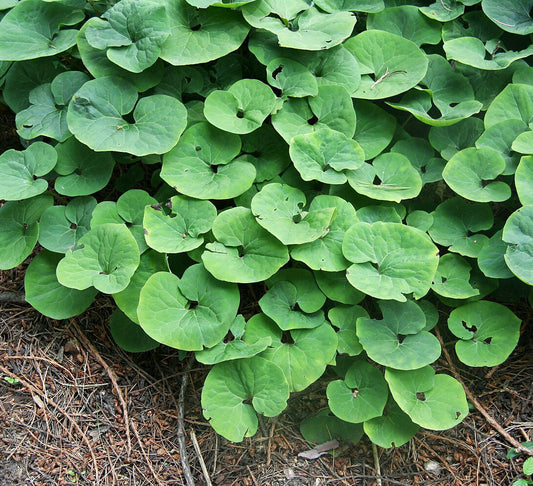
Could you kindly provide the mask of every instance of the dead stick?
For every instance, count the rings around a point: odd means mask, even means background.
[[[382,486],[382,481],[380,465],[378,452],[377,447],[375,443],[372,443],[372,449],[375,468],[375,472],[377,484],[378,486]]]
[[[5,374],[16,380],[29,390],[33,397],[34,393],[39,396],[56,409],[61,414],[65,416],[71,423],[87,446],[92,458],[95,471],[95,480],[99,481],[99,472],[95,454],[88,438],[79,425],[71,415],[54,401],[51,397],[47,397],[45,393],[18,376],[8,370],[4,366],[0,365],[0,371]]]
[[[0,303],[8,303],[27,304],[27,302],[25,298],[25,294],[22,292],[5,291],[1,291],[0,294]]]
[[[207,486],[212,486],[212,482],[211,482],[203,456],[195,434],[194,430],[191,430],[191,433],[190,433],[194,448],[196,452]]]
[[[533,450],[527,448],[522,445],[505,430],[487,411],[476,398],[465,384],[455,367],[447,349],[442,345],[443,341],[438,328],[435,328],[436,335],[440,342],[444,353],[445,358],[450,368],[450,370],[459,383],[462,385],[469,400],[484,417],[489,424],[510,444],[514,447],[516,452],[522,452],[529,456],[533,456]]]
[[[184,412],[184,405],[185,391],[187,387],[188,373],[192,365],[192,357],[187,364],[185,372],[182,374],[180,388],[177,405],[178,419],[178,435],[177,435],[180,454],[180,459],[187,486],[195,486],[187,456],[187,451],[185,439]],[[175,400],[173,394],[171,394],[173,400]]]
[[[133,421],[130,423],[127,405],[121,390],[118,384],[117,378],[115,373],[103,358],[98,351],[81,330],[74,320],[70,318],[70,322],[76,331],[80,339],[89,349],[93,355],[105,370],[109,377],[116,392],[123,411],[128,448],[128,458],[131,453],[131,448],[130,425],[137,440],[143,456],[152,474],[158,485],[164,486],[153,467],[152,463],[144,448],[136,426]]]

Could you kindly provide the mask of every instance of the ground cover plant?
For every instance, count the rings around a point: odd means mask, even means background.
[[[326,373],[328,409],[302,423],[302,432],[309,441],[324,441],[335,429],[355,442],[364,434],[382,448],[405,444],[420,427],[441,431],[459,424],[469,412],[465,393],[458,380],[431,367],[442,353],[435,326],[452,339],[458,360],[471,367],[495,366],[506,360],[518,342],[521,323],[511,304],[531,297],[533,278],[533,69],[527,63],[531,45],[533,0],[342,1],[264,0],[231,2],[203,0],[37,1],[0,0],[0,83],[3,102],[16,112],[17,131],[27,147],[0,154],[0,269],[14,268],[39,248],[25,275],[26,299],[36,310],[55,319],[66,319],[87,310],[98,292],[112,295],[118,309],[109,321],[115,341],[127,351],[142,352],[163,344],[194,354],[198,361],[212,366],[202,390],[203,413],[217,432],[236,443],[257,432],[259,414],[271,417],[283,412],[291,392],[301,392]]]

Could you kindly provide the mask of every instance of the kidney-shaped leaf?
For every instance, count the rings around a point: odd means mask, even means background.
[[[91,288],[83,290],[78,290],[62,286],[58,281],[56,275],[56,268],[63,255],[43,250],[32,260],[26,271],[24,280],[25,292],[25,297],[28,303],[41,313],[53,319],[66,319],[80,314],[89,307],[97,293],[97,289]]]
[[[181,279],[168,272],[155,273],[148,279],[141,291],[137,313],[140,324],[146,333],[157,341],[181,350],[201,350],[205,347],[212,347],[222,340],[236,317],[239,303],[239,292],[236,285],[218,281],[211,276],[200,263],[187,268]]]
[[[533,156],[526,156],[521,158],[515,174],[515,183],[516,189],[520,202],[524,205],[533,205]]]
[[[498,303],[486,301],[477,301],[462,306],[453,310],[450,314],[448,320],[448,326],[451,332],[460,339],[455,346],[456,352],[459,359],[469,366],[479,367],[484,366],[497,366],[506,360],[517,345],[520,333],[521,320],[508,308]]]
[[[460,195],[469,200],[481,202],[503,202],[511,197],[511,188],[503,181],[494,181],[505,169],[505,160],[496,150],[489,147],[475,148],[471,147],[460,151],[449,160],[443,171],[443,177],[450,188]]]
[[[455,299],[464,299],[479,295],[479,290],[473,287],[469,282],[470,278],[471,266],[466,260],[459,255],[454,253],[448,253],[440,257],[438,267],[431,288],[437,294],[444,297]]]
[[[484,120],[485,128],[489,128],[497,123],[510,119],[521,120],[528,126],[533,120],[533,86],[524,84],[508,84],[494,99],[490,105],[485,115]]]
[[[330,382],[327,387],[327,393],[329,408],[336,416],[345,421],[353,423],[359,423],[380,416],[383,412],[388,396],[387,385],[380,370],[363,360],[357,360],[350,367],[346,373],[344,380],[338,380]]]
[[[517,34],[525,35],[533,33],[533,21],[530,13],[533,3],[531,0],[483,0],[482,3],[483,12],[499,27],[505,31]]]
[[[57,161],[57,155],[53,147],[43,142],[35,142],[23,151],[18,151],[13,149],[7,150],[0,155],[0,179],[2,182],[0,189],[0,198],[9,201],[13,201],[30,198],[44,192],[48,189],[48,182],[44,179],[40,178],[53,170]]]
[[[254,79],[241,79],[232,85],[226,90],[217,90],[210,93],[205,100],[204,113],[208,121],[217,127],[225,131],[238,134],[244,134],[249,133],[260,127],[266,118],[274,109],[276,97],[270,87],[261,81]]]
[[[136,241],[125,225],[109,223],[95,226],[78,241],[78,249],[68,250],[64,258],[58,264],[56,274],[60,284],[73,289],[83,290],[92,286],[104,293],[112,294],[126,288],[139,263],[139,251]]]
[[[110,151],[125,152],[140,156],[151,154],[161,154],[169,151],[178,141],[181,134],[186,127],[187,115],[186,109],[180,101],[173,97],[165,95],[153,95],[139,99],[135,86],[124,79],[116,77],[102,77],[87,82],[75,93],[69,105],[67,116],[68,127],[77,139],[96,151]],[[133,111],[134,123],[127,122],[123,117]]]
[[[394,34],[379,30],[367,30],[346,41],[344,45],[356,58],[360,66],[362,78],[360,86],[352,96],[356,98],[371,99],[379,99],[391,97],[406,91],[417,85],[425,75],[428,65],[428,60],[424,53],[414,42]]]
[[[360,317],[357,321],[357,336],[363,348],[371,359],[380,364],[396,369],[418,369],[435,361],[440,356],[441,350],[439,342],[437,338],[425,330],[426,324],[425,312],[413,301],[400,302],[388,301],[378,303],[384,319],[379,320]]]
[[[51,3],[38,0],[26,0],[19,3],[4,16],[0,23],[0,60],[17,61],[42,57],[54,56],[72,47],[76,41],[77,30],[71,29],[61,29],[62,26],[75,25],[85,18],[83,11],[58,2]]]
[[[162,44],[170,34],[169,24],[164,4],[160,4],[152,0],[121,0],[105,12],[101,18],[94,17],[89,20],[85,29],[85,38],[92,47],[101,50],[106,50],[107,57],[113,62],[126,70],[138,73],[153,65],[160,55]]]
[[[370,223],[356,223],[347,231],[342,245],[344,256],[353,263],[346,272],[348,281],[357,289],[376,298],[397,300],[402,302],[406,300],[406,295],[413,293],[416,299],[424,296],[429,289],[438,265],[438,250],[424,233],[414,228],[397,223],[382,222]]]
[[[508,247],[504,257],[507,265],[514,274],[521,280],[533,286],[533,205],[528,205],[521,208],[514,212],[507,220],[503,229],[503,241],[507,243]]]
[[[38,220],[42,213],[49,207],[53,205],[53,197],[49,195],[40,195],[32,198],[21,201],[13,201],[5,202],[0,209],[0,269],[3,270],[13,268],[20,264],[29,256],[37,242],[39,231],[39,225]]]
[[[252,358],[225,362],[215,365],[206,377],[202,391],[201,399],[204,417],[208,420],[217,433],[234,442],[240,442],[244,438],[255,434],[258,427],[258,421],[256,412],[270,417],[278,415],[286,407],[286,403],[289,396],[289,387],[282,370],[276,365],[270,361],[257,356]],[[250,405],[247,400],[252,400]]]
[[[259,225],[257,223],[250,209],[242,207],[236,207],[220,213],[214,221],[212,231],[217,241],[213,243],[208,243],[202,256],[202,260],[207,270],[216,278],[223,281],[245,283],[262,281],[274,275],[289,259],[287,248],[277,239]]]
[[[385,374],[392,396],[401,409],[416,423],[425,428],[432,430],[445,430],[453,427],[460,423],[468,414],[468,405],[465,393],[460,383],[450,376],[443,374],[437,374],[429,365],[420,369],[406,371],[386,369]]]

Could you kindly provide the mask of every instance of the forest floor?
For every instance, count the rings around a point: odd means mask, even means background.
[[[181,361],[176,350],[163,346],[149,353],[127,354],[112,341],[106,321],[115,306],[110,298],[102,295],[82,316],[64,321],[49,320],[24,303],[0,303],[0,484],[4,486],[27,485],[195,485],[297,486],[342,485],[507,486],[520,476],[522,457],[506,459],[510,446],[476,409],[456,428],[442,432],[420,431],[414,439],[400,448],[379,449],[375,459],[370,442],[364,439],[355,445],[341,444],[335,456],[328,454],[314,460],[298,458],[298,454],[310,448],[299,432],[300,420],[325,406],[326,379],[291,397],[287,410],[277,418],[261,420],[258,434],[238,444],[230,443],[216,434],[202,416],[200,395],[207,368],[187,359]],[[532,333],[523,333],[518,347],[507,362],[495,368],[468,369],[441,359],[436,365],[440,371],[460,374],[465,384],[499,425],[519,441],[533,440],[533,369],[531,361]],[[17,269],[0,272],[0,294],[10,291],[22,293],[24,264]],[[190,473],[186,474],[180,455],[180,422]],[[181,422],[178,412],[180,405],[183,409]]]

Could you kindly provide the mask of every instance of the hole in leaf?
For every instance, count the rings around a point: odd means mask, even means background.
[[[327,162],[322,168],[322,172],[326,172],[330,167],[330,166]]]
[[[202,25],[199,23],[197,24],[196,24],[190,27],[190,30],[195,31],[199,31],[201,29]]]
[[[357,397],[359,393],[359,391],[356,387],[354,390],[353,388],[352,394],[353,398],[357,398]]]
[[[372,183],[374,185],[380,185],[382,184],[382,180],[380,179],[378,175],[375,175],[375,176]]]
[[[461,412],[457,411],[456,412],[456,419],[457,419],[462,415]]]
[[[76,228],[78,227],[76,223],[71,223],[70,228],[72,230],[78,229]]]
[[[314,125],[319,121],[317,116],[313,114],[313,116],[307,120],[307,123],[310,125]]]
[[[243,109],[238,109],[237,114],[236,113],[237,118],[241,119],[245,117],[244,116],[245,113]]]
[[[426,400],[425,393],[423,392],[417,392],[416,395],[417,400],[422,401],[422,402]]]
[[[462,321],[462,325],[467,331],[476,333],[478,329],[477,328],[475,325],[470,326],[465,322],[467,321]]]
[[[231,331],[228,331],[228,332],[225,337],[223,341],[224,343],[228,343],[233,341],[235,340],[235,336],[233,335]]]
[[[458,103],[454,102],[452,103],[450,103],[449,106],[453,108],[454,107],[458,105]]]
[[[295,343],[290,332],[291,331],[283,331],[282,334],[281,338],[281,342],[284,344],[293,344]]]
[[[195,149],[196,152],[198,152],[202,150],[202,147],[198,146],[196,146]]]
[[[301,222],[303,218],[302,217],[301,213],[296,213],[298,214],[293,215],[292,220],[295,224],[297,224]]]
[[[193,310],[197,308],[199,304],[199,302],[197,301],[190,301],[188,310]]]
[[[406,335],[399,334],[398,337],[398,343],[401,344],[402,344],[406,337]]]
[[[275,79],[277,78],[278,74],[280,74],[282,71],[284,66],[282,65],[281,65],[275,69],[272,74],[272,78]]]
[[[485,339],[482,341],[486,344],[491,344],[492,340],[492,337],[489,337]]]

